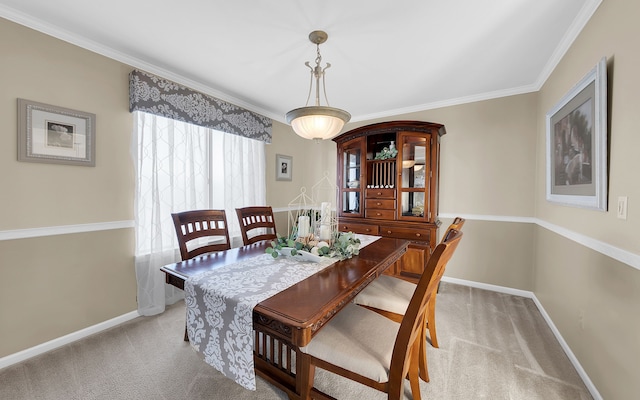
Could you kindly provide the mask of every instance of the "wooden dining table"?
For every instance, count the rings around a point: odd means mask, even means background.
[[[296,381],[297,372],[295,360],[300,348],[307,345],[318,331],[365,287],[399,259],[406,251],[409,242],[403,239],[387,238],[380,238],[360,250],[359,255],[335,263],[321,271],[258,303],[253,310],[254,348],[254,362],[256,373],[285,392],[290,399],[298,399],[300,386]],[[192,259],[164,266],[160,269],[166,274],[166,282],[184,290],[184,283],[188,278],[263,254],[270,244],[269,240],[245,246],[202,256]]]

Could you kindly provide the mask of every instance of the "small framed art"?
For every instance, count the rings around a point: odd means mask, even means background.
[[[18,99],[18,161],[89,166],[95,166],[95,114],[55,106],[23,99]]]
[[[276,154],[276,180],[281,181],[292,181],[292,157],[284,155]]]

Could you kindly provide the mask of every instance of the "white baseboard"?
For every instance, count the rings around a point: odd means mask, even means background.
[[[0,369],[7,367],[52,350],[73,342],[116,326],[140,316],[137,310],[123,315],[100,323],[69,334],[52,340],[22,351],[0,358]]]
[[[560,344],[563,350],[568,357],[586,386],[594,400],[604,400],[597,389],[562,336],[559,331],[542,305],[533,292],[477,282],[443,276],[441,281],[453,283],[476,288],[514,295],[532,299],[545,320],[547,324]]]

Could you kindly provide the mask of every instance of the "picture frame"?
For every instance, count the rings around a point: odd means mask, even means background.
[[[560,100],[546,115],[546,200],[556,204],[607,211],[607,82],[606,59],[603,57],[593,69]]]
[[[62,164],[95,167],[95,130],[96,118],[95,114],[70,109],[18,98],[18,161],[27,162]]]
[[[292,158],[293,157],[279,154],[276,154],[276,181],[292,181]]]

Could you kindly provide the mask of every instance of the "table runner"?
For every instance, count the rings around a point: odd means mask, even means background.
[[[260,302],[278,293],[337,262],[337,258],[324,258],[318,262],[305,261],[295,256],[281,256],[274,259],[270,254],[264,254],[201,274],[186,280],[184,286],[187,311],[187,332],[192,348],[202,355],[206,362],[245,388],[252,390],[256,389],[253,353],[253,308]],[[368,235],[356,235],[361,241],[360,249],[380,238]]]

